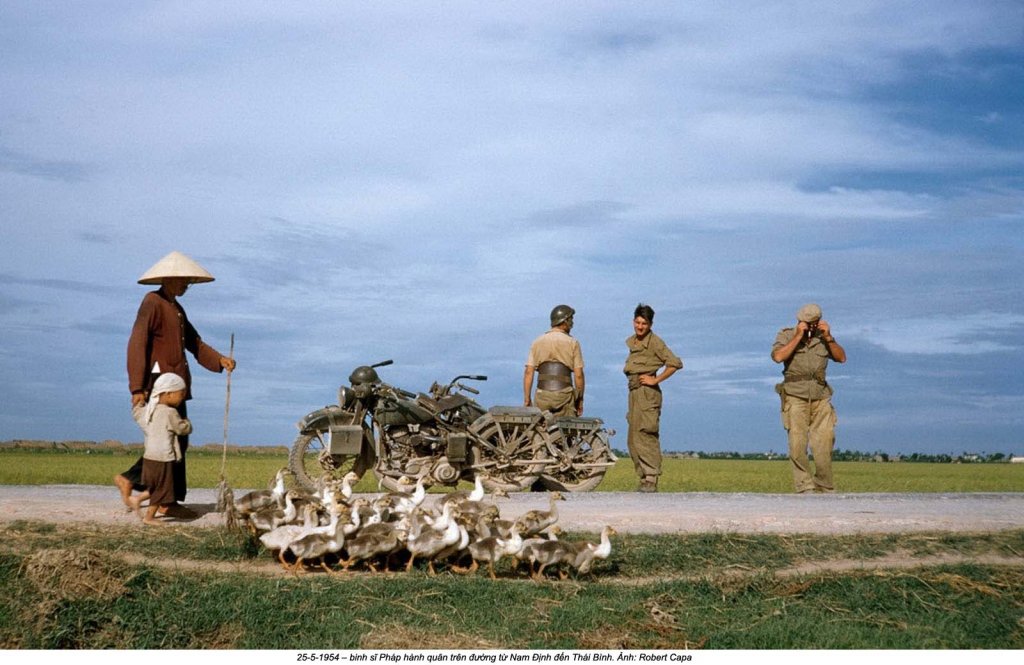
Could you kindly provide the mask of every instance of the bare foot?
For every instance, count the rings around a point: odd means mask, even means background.
[[[143,522],[145,525],[156,526],[165,526],[165,523],[156,518],[143,517]]]
[[[145,521],[145,517],[141,509],[141,505],[142,501],[140,497],[129,497],[128,501],[129,507],[130,512],[135,512],[139,517]]]
[[[118,474],[114,476],[113,480],[119,491],[123,502],[128,509],[131,510],[135,508],[131,502],[132,489],[133,489],[131,482],[121,474]]]

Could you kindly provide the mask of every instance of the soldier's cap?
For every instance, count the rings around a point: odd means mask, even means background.
[[[797,313],[797,317],[798,321],[809,323],[819,320],[822,316],[822,312],[820,306],[813,303],[809,303],[800,308]]]
[[[165,278],[183,278],[188,279],[190,283],[202,283],[214,281],[214,277],[191,258],[178,251],[172,251],[146,271],[138,281],[139,284],[162,284]]]

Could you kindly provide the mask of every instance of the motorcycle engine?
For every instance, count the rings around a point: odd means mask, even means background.
[[[385,464],[390,470],[411,476],[420,474],[424,466],[429,467],[429,474],[439,482],[449,484],[457,482],[460,474],[459,470],[450,464],[446,455],[449,443],[444,435],[435,427],[427,425],[402,425],[389,427],[385,431],[388,453]]]

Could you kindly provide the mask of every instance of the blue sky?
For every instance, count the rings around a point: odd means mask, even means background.
[[[649,302],[657,312],[654,328],[685,361],[685,369],[664,385],[663,448],[781,452],[785,447],[774,390],[781,368],[768,358],[774,336],[805,302],[819,302],[850,359],[829,371],[839,417],[838,448],[895,452],[1024,452],[1024,297],[1024,12],[1018,2],[915,2],[612,2],[2,3],[0,17],[0,437],[140,441],[130,414],[123,355],[127,335],[145,288],[135,280],[158,259],[175,248],[200,261],[218,281],[193,287],[182,301],[205,340],[225,353],[233,331],[239,367],[232,380],[231,441],[242,444],[288,444],[303,413],[329,403],[353,366],[393,357],[384,379],[412,390],[459,373],[487,373],[480,400],[487,404],[519,404],[526,350],[557,303],[572,304],[588,370],[587,414],[603,417],[625,449],[624,343],[636,302]],[[225,376],[197,371],[190,410],[200,443],[222,441]]]

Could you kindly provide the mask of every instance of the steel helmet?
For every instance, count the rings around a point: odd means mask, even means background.
[[[563,304],[557,306],[551,311],[550,318],[552,326],[556,326],[573,317],[575,310],[567,305]]]
[[[350,375],[349,380],[352,385],[379,383],[379,377],[375,369],[369,366],[359,366]]]

